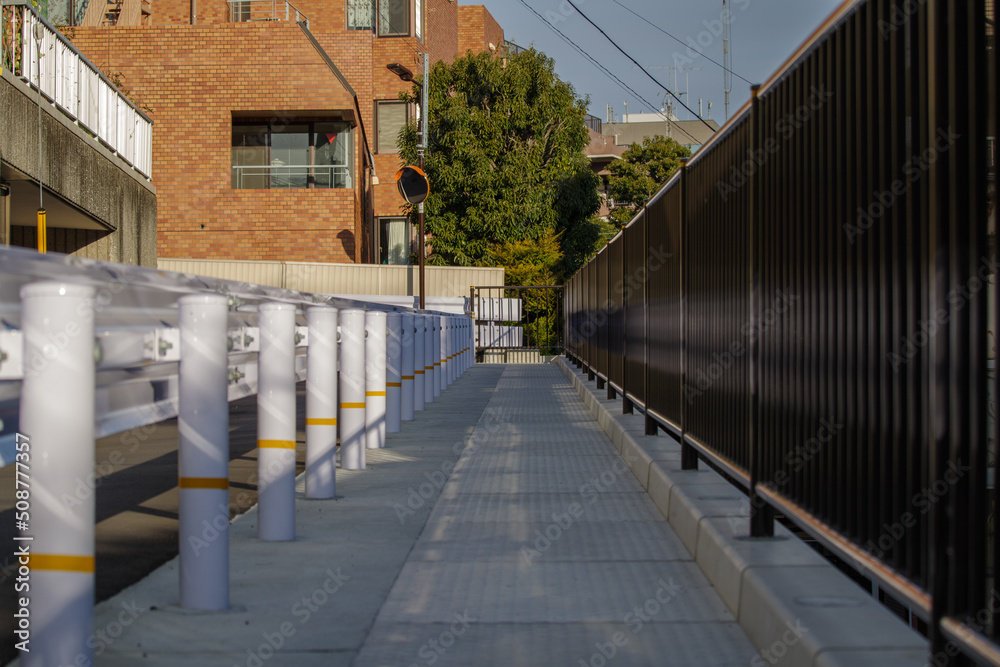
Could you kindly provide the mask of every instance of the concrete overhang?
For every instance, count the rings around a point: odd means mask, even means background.
[[[10,213],[12,226],[35,226],[37,222],[37,212],[39,201],[39,187],[37,181],[6,164],[0,164],[0,179],[10,187]],[[81,229],[101,231],[115,231],[115,227],[100,221],[48,189],[43,187],[42,194],[43,205],[47,213],[45,222],[49,228]]]

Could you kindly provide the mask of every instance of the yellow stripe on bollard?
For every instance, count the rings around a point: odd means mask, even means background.
[[[39,570],[73,572],[90,573],[95,572],[95,556],[54,555],[42,554],[32,554],[28,556],[29,561],[28,566],[31,570]]]
[[[388,387],[400,388],[402,387],[402,383],[400,382],[387,382],[386,385]]]
[[[400,379],[405,380],[414,380],[415,378],[414,376],[410,375],[405,375]]]
[[[179,477],[179,487],[183,489],[210,489],[229,490],[229,480],[226,478],[212,478],[190,477]]]
[[[432,365],[428,366],[425,366],[425,370],[433,370],[434,368],[434,366]]]
[[[368,391],[367,393],[366,391],[366,396],[371,397],[384,397],[386,396],[386,392],[382,391]]]
[[[341,409],[366,409],[366,403],[341,403]]]
[[[293,441],[279,440],[258,440],[258,448],[265,449],[295,449],[297,444]]]
[[[335,418],[330,419],[314,418],[306,419],[306,425],[319,426],[337,426],[337,419]]]
[[[418,370],[414,373],[420,375],[425,374],[425,371],[421,370]]]

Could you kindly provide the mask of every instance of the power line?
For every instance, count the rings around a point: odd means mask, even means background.
[[[660,32],[681,44],[690,47],[690,45],[685,43],[679,38],[673,35],[636,12],[622,3],[618,0],[611,0],[613,2]],[[753,86],[753,83],[744,77],[702,52],[698,52],[700,56],[747,83]]]
[[[704,123],[704,125],[714,132],[714,128],[697,114],[681,100],[676,94],[661,83],[646,70],[640,63],[627,53],[602,29],[577,7],[572,0],[566,0],[581,16],[605,37],[615,48],[632,62],[655,83],[674,98],[680,105],[696,118]]]
[[[642,102],[655,113],[659,113],[657,106],[652,103],[626,84],[583,49],[542,16],[524,0],[518,0],[523,5],[551,30],[555,32],[562,40],[582,55],[609,78],[627,92]],[[688,137],[695,144],[700,143],[695,137],[669,118],[669,114],[665,116],[666,121],[673,124],[675,128]]]

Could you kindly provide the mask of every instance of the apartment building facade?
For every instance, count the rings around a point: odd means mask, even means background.
[[[395,142],[399,130],[418,111],[399,101],[399,93],[412,87],[386,66],[397,63],[419,75],[423,52],[434,62],[503,47],[503,30],[482,6],[460,6],[453,0],[267,0],[91,0],[81,26],[65,29],[77,48],[122,85],[153,119],[153,181],[158,193],[158,253],[162,258],[182,258],[407,264],[417,241],[404,216],[393,176],[401,165]]]

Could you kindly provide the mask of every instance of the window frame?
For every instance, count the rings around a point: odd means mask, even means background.
[[[349,24],[350,10],[350,5],[352,0],[345,0],[345,25],[347,30],[352,31],[359,31],[376,32],[377,28],[377,24],[378,6],[379,0],[368,0],[371,4],[371,10],[369,18],[370,25],[366,26],[353,26]]]
[[[403,32],[391,32],[383,33],[381,29],[380,19],[382,18],[382,2],[393,2],[394,0],[375,0],[374,32],[377,38],[385,38],[413,37],[414,33],[414,23],[413,19],[414,13],[414,0],[395,0],[404,3],[406,16],[405,19],[405,26]]]
[[[251,117],[232,116],[230,130],[230,189],[235,190],[297,190],[308,189],[349,191],[357,188],[357,182],[355,178],[356,142],[355,131],[356,125],[353,121],[342,118],[320,118],[312,116],[295,117],[263,116]],[[273,187],[275,175],[269,172],[261,175],[267,180],[267,187],[237,187],[235,168],[241,166],[259,166],[263,168],[272,167],[273,127],[283,127],[291,125],[305,125],[307,129],[307,164],[290,166],[308,168],[305,185],[301,187]],[[315,163],[317,127],[324,124],[341,124],[346,126],[348,133],[345,165],[321,165]],[[232,144],[236,128],[241,126],[246,127],[250,126],[267,128],[265,147],[266,151],[266,163],[261,165],[235,165],[231,152],[238,147]],[[346,185],[339,187],[332,185],[337,181],[331,172],[331,186],[316,186],[316,172],[311,168],[331,166],[346,168]]]
[[[413,252],[413,236],[414,226],[410,218],[404,215],[391,215],[389,216],[376,216],[374,220],[375,230],[375,242],[373,245],[374,252],[373,263],[382,266],[412,266],[410,260],[410,256]],[[405,263],[399,264],[382,263],[382,254],[383,248],[382,239],[383,227],[386,222],[401,221],[405,226],[406,249],[405,250]],[[386,255],[388,260],[388,248],[386,248]]]
[[[405,115],[403,127],[410,122],[412,117],[411,104],[399,100],[387,99],[375,100],[375,149],[376,154],[384,155],[399,154],[398,145],[394,144],[394,149],[390,151],[383,151],[380,143],[381,133],[381,120],[380,109],[383,105],[388,106],[403,106],[405,109]]]

